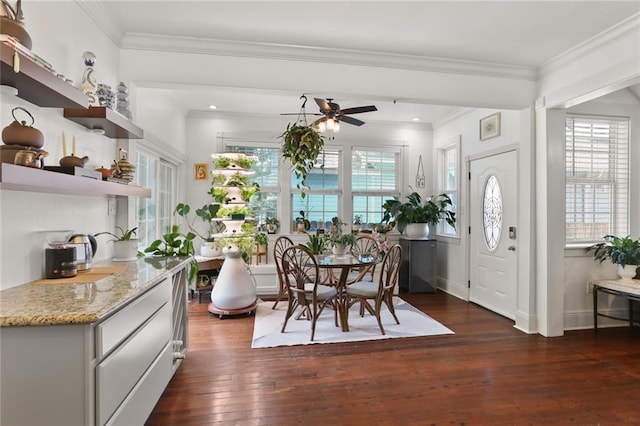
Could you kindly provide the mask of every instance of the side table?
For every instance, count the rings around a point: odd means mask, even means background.
[[[593,308],[594,330],[598,329],[598,316],[604,317],[616,320],[629,321],[629,325],[632,326],[640,321],[634,318],[633,301],[640,302],[640,280],[630,280],[620,279],[618,280],[597,280],[589,282],[593,288]],[[629,318],[622,318],[598,312],[598,293],[603,293],[612,295],[622,297],[628,301]]]

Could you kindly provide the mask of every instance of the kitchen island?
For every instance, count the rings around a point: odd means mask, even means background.
[[[143,424],[183,358],[187,345],[187,278],[190,258],[164,258],[149,257],[130,262],[104,262],[72,279],[36,281],[0,291],[0,424],[92,425],[97,424]]]

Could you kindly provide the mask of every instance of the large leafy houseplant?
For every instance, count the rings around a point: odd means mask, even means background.
[[[614,264],[623,267],[626,265],[640,265],[640,238],[633,240],[630,236],[620,237],[612,235],[603,236],[605,241],[593,245],[587,248],[587,251],[593,251],[595,261],[603,262],[608,259]]]
[[[303,188],[309,188],[306,179],[309,172],[314,166],[318,157],[324,146],[324,138],[315,130],[306,124],[290,123],[280,137],[283,141],[282,150],[282,156],[290,160],[295,174],[300,181],[297,185],[303,199],[306,195]]]
[[[427,198],[423,201],[421,196],[417,192],[413,192],[407,198],[407,202],[402,202],[395,198],[386,200],[382,206],[384,211],[383,222],[388,223],[391,221],[395,221],[399,232],[403,234],[408,224],[419,223],[425,223],[430,225],[437,225],[440,221],[444,220],[451,226],[455,228],[456,218],[455,213],[449,209],[453,206],[451,198],[447,194],[443,193],[437,196],[432,196]]]
[[[178,225],[172,225],[170,232],[164,234],[162,239],[158,239],[152,242],[151,245],[144,250],[145,253],[149,253],[153,256],[160,256],[171,257],[176,256],[191,257],[189,276],[189,283],[193,282],[199,270],[198,264],[194,257],[195,253],[193,242],[196,236],[192,231],[185,234],[181,232]]]

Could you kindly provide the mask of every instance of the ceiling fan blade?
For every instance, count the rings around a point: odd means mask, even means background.
[[[281,113],[279,114],[283,116],[296,115],[301,115],[301,113],[297,112],[299,113]],[[305,113],[305,115],[309,116],[310,115],[317,116],[321,116],[324,114],[318,113]]]
[[[377,111],[377,110],[376,106],[372,105],[368,105],[370,106],[366,106],[347,108],[345,109],[340,111],[341,114],[352,114],[368,112]]]
[[[340,116],[339,119],[340,122],[343,122],[357,126],[361,126],[361,125],[365,124],[365,122],[352,117],[346,116]]]
[[[319,107],[321,112],[326,114],[330,112],[331,112],[331,108],[329,104],[326,100],[317,98],[314,98]]]

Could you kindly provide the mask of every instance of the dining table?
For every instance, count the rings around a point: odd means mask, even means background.
[[[349,331],[347,312],[349,308],[345,291],[350,271],[354,268],[360,268],[373,266],[382,260],[372,255],[363,254],[355,255],[350,253],[341,255],[331,254],[330,255],[324,254],[314,255],[319,268],[327,270],[327,277],[333,278],[337,275],[337,280],[333,279],[329,279],[328,285],[335,285],[338,293],[336,306],[340,319],[341,327],[343,332]]]

